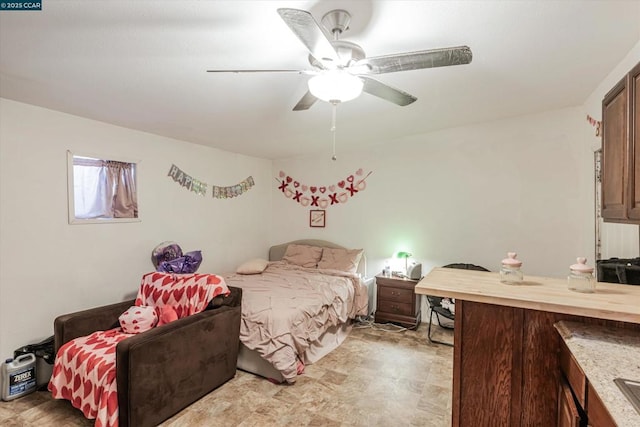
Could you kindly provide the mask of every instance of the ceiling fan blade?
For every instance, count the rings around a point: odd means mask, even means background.
[[[305,46],[316,60],[321,61],[332,61],[337,64],[339,60],[338,54],[330,43],[329,38],[315,20],[311,14],[307,11],[289,8],[281,8],[277,10],[281,17],[293,32]]]
[[[309,91],[306,92],[306,93],[300,100],[293,109],[293,111],[300,111],[309,109],[317,100],[319,98],[317,98]]]
[[[416,97],[399,89],[394,88],[369,77],[359,76],[364,82],[363,91],[401,106],[405,106],[417,101]]]
[[[381,56],[362,59],[353,66],[357,68],[359,74],[379,74],[419,69],[466,64],[472,62],[472,54],[471,49],[467,46],[436,49],[405,53]]]
[[[257,73],[270,72],[279,73],[277,72],[284,73],[289,73],[306,74],[313,73],[312,71],[304,70],[282,69],[237,69],[235,70],[206,70],[206,72],[213,73]]]

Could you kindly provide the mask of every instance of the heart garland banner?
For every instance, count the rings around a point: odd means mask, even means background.
[[[279,183],[278,188],[283,194],[287,198],[291,199],[305,207],[309,206],[318,207],[322,209],[338,204],[346,204],[349,198],[366,189],[366,180],[372,172],[372,170],[365,175],[361,167],[353,174],[333,185],[323,186],[308,185],[296,180],[282,171],[279,172],[279,177],[274,179]]]
[[[168,174],[173,180],[189,190],[204,196],[206,193],[208,188],[208,184],[198,180],[185,173],[175,165],[172,164]],[[251,175],[236,185],[223,187],[219,186],[211,186],[213,198],[220,199],[224,199],[233,198],[243,194],[254,186],[255,182]]]

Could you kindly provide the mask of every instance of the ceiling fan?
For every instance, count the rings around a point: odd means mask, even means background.
[[[258,69],[218,70],[207,70],[207,72],[220,73],[290,72],[315,76],[308,81],[309,89],[292,110],[307,110],[319,99],[335,104],[353,99],[363,91],[401,106],[409,105],[417,100],[415,96],[374,79],[369,76],[401,71],[466,64],[472,61],[472,50],[466,46],[426,50],[373,57],[367,58],[363,49],[355,43],[339,39],[340,35],[349,28],[351,16],[346,10],[333,10],[325,14],[319,25],[308,11],[289,8],[279,8],[278,13],[292,31],[309,51],[308,60],[313,69],[305,70],[285,69],[263,70]]]

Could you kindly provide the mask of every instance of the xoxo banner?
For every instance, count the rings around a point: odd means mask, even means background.
[[[358,193],[365,190],[367,185],[366,180],[373,171],[368,172],[365,176],[363,169],[359,168],[355,173],[336,183],[328,186],[309,185],[295,179],[281,170],[279,176],[276,180],[279,184],[279,188],[285,197],[291,199],[305,207],[310,206],[325,209],[330,206],[338,204],[344,204]]]

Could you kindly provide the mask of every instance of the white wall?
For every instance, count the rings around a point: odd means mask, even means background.
[[[393,252],[409,249],[423,265],[423,274],[434,266],[455,262],[468,262],[482,265],[495,271],[507,251],[518,251],[525,274],[564,277],[577,256],[586,256],[592,266],[595,258],[594,153],[600,146],[601,140],[586,120],[586,113],[599,120],[601,116],[601,100],[608,90],[640,60],[640,40],[629,53],[594,90],[583,106],[442,131],[401,140],[371,141],[371,151],[340,154],[338,162],[329,161],[329,153],[320,157],[274,161],[273,175],[277,177],[281,170],[304,182],[321,185],[337,182],[360,167],[373,171],[366,190],[344,204],[327,208],[327,225],[326,229],[308,228],[308,209],[285,198],[274,185],[274,211],[273,240],[280,241],[308,237],[332,240],[348,247],[363,247],[369,256],[369,275],[376,275]],[[604,223],[602,227],[602,257],[639,257],[638,226]]]
[[[264,222],[271,212],[271,162],[118,127],[0,98],[0,280],[0,356],[7,357],[19,346],[40,340],[52,334],[53,319],[60,314],[122,300],[135,296],[142,273],[154,270],[150,258],[152,249],[163,240],[177,241],[184,251],[201,249],[204,259],[199,271],[217,273],[231,270],[250,257],[265,257],[269,241],[269,231]],[[137,159],[141,161],[138,173],[140,222],[120,224],[69,225],[67,214],[66,150]],[[244,195],[230,200],[212,199],[211,189],[205,198],[182,188],[167,175],[172,162],[194,177],[211,185],[232,185],[251,175],[257,184]]]
[[[631,258],[640,256],[640,238],[639,227],[635,225],[608,223],[600,221],[602,245],[602,258],[605,259],[612,257]],[[592,93],[586,101],[584,105],[585,113],[598,120],[602,120],[602,100],[606,93],[632,69],[640,60],[640,40],[634,47],[625,57],[603,80]],[[593,150],[601,148],[601,138],[595,138]]]
[[[370,151],[339,154],[339,161],[331,162],[329,153],[321,157],[275,161],[273,173],[276,178],[282,171],[309,185],[329,185],[341,180],[359,168],[373,172],[367,181],[368,187],[345,204],[327,207],[327,228],[321,229],[308,227],[308,209],[281,195],[277,185],[273,186],[273,239],[280,242],[305,237],[330,240],[351,248],[364,248],[368,256],[369,277],[380,272],[386,260],[399,250],[409,250],[423,265],[423,274],[433,267],[455,262],[475,263],[496,272],[508,251],[516,251],[522,259],[524,274],[564,277],[577,256],[586,256],[593,266],[594,242],[594,198],[592,133],[585,121],[582,108],[570,108],[541,114],[451,129],[404,139],[371,144]],[[423,317],[428,312],[423,300]]]
[[[239,155],[105,124],[0,98],[0,322],[0,356],[6,357],[18,346],[50,336],[53,320],[58,314],[126,299],[135,293],[141,274],[151,270],[150,251],[163,240],[176,240],[184,250],[203,249],[204,261],[199,271],[226,272],[248,257],[265,256],[268,245],[306,237],[328,239],[349,247],[363,247],[369,256],[369,274],[374,276],[397,250],[411,250],[427,272],[431,267],[453,262],[471,262],[496,271],[506,251],[518,251],[526,274],[563,277],[576,256],[586,255],[593,263],[594,243],[593,150],[600,146],[585,118],[586,113],[599,120],[601,98],[640,58],[640,42],[600,84],[583,106],[436,132],[398,140],[372,141],[370,151],[340,154],[337,162],[330,161],[330,155],[273,162]],[[66,150],[141,159],[139,178],[140,223],[69,226],[67,219],[66,176]],[[284,197],[273,183],[280,170],[309,185],[332,185],[354,173],[359,168],[372,172],[366,189],[343,204],[327,208],[327,228],[309,228],[309,209]],[[245,195],[232,200],[218,200],[189,193],[166,176],[172,162],[196,178],[210,184],[232,185],[252,174],[257,185]],[[638,257],[638,226],[603,224],[603,256]]]
[[[564,277],[577,256],[585,256],[593,262],[594,245],[593,204],[593,158],[590,129],[585,122],[581,108],[572,108],[447,130],[374,145],[366,152],[341,154],[337,162],[332,162],[328,156],[274,162],[274,177],[282,170],[303,182],[320,185],[334,183],[361,167],[372,172],[366,190],[352,198],[346,204],[327,207],[327,227],[323,229],[308,228],[308,209],[284,197],[273,185],[274,226],[273,238],[280,241],[304,237],[323,238],[350,247],[364,247],[369,258],[369,274],[373,275],[381,270],[385,259],[398,250],[408,249],[423,265],[423,271],[452,262],[474,263],[496,271],[508,251],[517,251],[522,260],[525,274]]]

